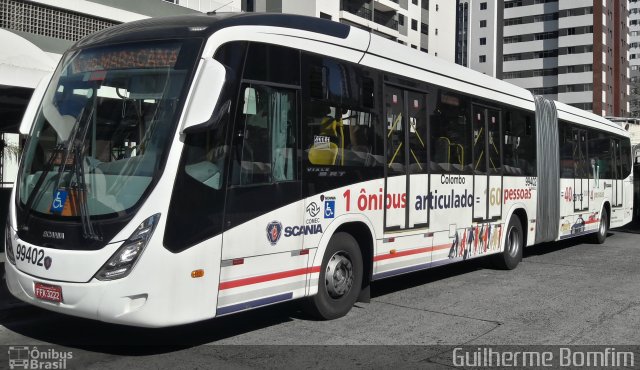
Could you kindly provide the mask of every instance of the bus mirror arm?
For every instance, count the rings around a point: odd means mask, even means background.
[[[230,109],[231,105],[230,99],[225,99],[224,92],[228,74],[226,67],[214,59],[207,58],[201,60],[200,64],[196,73],[196,78],[186,110],[181,133],[186,134],[205,131],[217,125]],[[216,102],[215,106],[212,102]]]

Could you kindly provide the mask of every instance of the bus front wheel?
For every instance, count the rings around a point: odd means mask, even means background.
[[[350,233],[338,232],[331,237],[322,262],[318,284],[318,293],[308,299],[307,311],[314,317],[323,320],[328,320],[338,318],[347,314],[355,303],[361,290],[363,275],[363,265],[361,253],[358,243]]]
[[[495,255],[495,263],[498,268],[508,270],[514,269],[522,259],[524,243],[524,235],[521,222],[518,216],[514,215],[511,218],[507,227],[506,233],[505,244],[503,252]]]

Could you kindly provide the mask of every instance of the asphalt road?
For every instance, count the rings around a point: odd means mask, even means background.
[[[527,249],[522,263],[513,271],[494,270],[483,259],[388,279],[373,284],[371,303],[360,303],[344,318],[327,322],[313,321],[300,312],[295,302],[265,308],[196,324],[166,329],[140,329],[107,324],[57,314],[15,302],[3,287],[0,291],[0,346],[35,345],[43,351],[51,345],[57,350],[72,351],[74,357],[66,363],[67,368],[280,368],[284,367],[319,368],[387,368],[402,363],[404,367],[445,366],[451,363],[437,357],[457,345],[640,345],[640,234],[613,231],[604,245],[590,244],[581,239],[537,246]],[[0,369],[7,363],[7,351],[0,348]]]

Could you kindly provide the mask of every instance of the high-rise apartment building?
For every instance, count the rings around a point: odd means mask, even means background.
[[[503,13],[503,0],[458,0],[456,19],[456,63],[466,66],[475,70],[495,77],[502,68],[502,63]]]
[[[629,0],[629,32],[630,38],[629,42],[630,86],[630,95],[629,99],[630,105],[630,117],[640,117],[640,1],[636,0]]]
[[[233,0],[228,6],[248,12],[273,12],[306,15],[328,19],[367,30],[375,34],[453,62],[455,58],[455,26],[456,2],[449,0],[269,0]],[[194,7],[194,0],[176,0],[177,4]]]
[[[458,40],[458,45],[466,47],[466,52],[458,52],[460,65],[466,63],[471,68],[486,73],[531,90],[534,94],[541,95],[605,116],[626,116],[629,112],[629,76],[628,39],[629,29],[627,23],[627,0],[460,0],[457,24],[468,24],[467,32],[461,32],[459,37],[466,36],[466,40]],[[498,30],[493,31],[488,23],[492,16],[496,21]],[[494,44],[488,44],[488,33],[493,33],[498,41]],[[491,15],[492,6],[498,14]],[[467,11],[464,15],[465,3]]]

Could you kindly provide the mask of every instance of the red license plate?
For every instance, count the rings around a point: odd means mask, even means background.
[[[35,293],[35,297],[42,300],[44,300],[61,303],[62,301],[62,288],[59,286],[43,284],[44,283],[35,283],[34,291]]]

